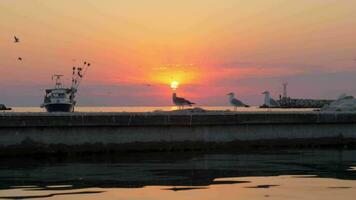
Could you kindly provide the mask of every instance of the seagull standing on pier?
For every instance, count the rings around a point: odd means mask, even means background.
[[[249,105],[245,104],[241,101],[235,98],[235,94],[232,92],[226,95],[230,96],[229,97],[229,101],[232,106],[234,106],[234,109],[236,112],[237,108],[238,107],[249,107]]]
[[[279,105],[279,103],[272,98],[270,96],[270,92],[268,91],[263,91],[265,92],[261,93],[265,95],[264,100],[264,105],[268,107],[278,107]]]
[[[177,106],[178,106],[179,109],[184,109],[184,106],[190,106],[190,107],[194,104],[196,103],[189,102],[191,101],[184,99],[186,98],[178,97],[177,96],[175,92],[174,92],[172,97],[173,103]]]

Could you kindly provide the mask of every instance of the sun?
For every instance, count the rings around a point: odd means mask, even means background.
[[[176,90],[178,88],[179,84],[179,82],[177,81],[172,81],[170,85],[170,87],[174,90]]]

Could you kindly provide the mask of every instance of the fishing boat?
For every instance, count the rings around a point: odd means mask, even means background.
[[[54,74],[51,79],[55,82],[54,87],[50,89],[46,89],[44,98],[44,102],[41,107],[46,109],[47,112],[74,112],[74,110],[76,103],[75,99],[78,88],[90,64],[84,61],[84,67],[73,67],[72,80],[71,87],[66,87],[62,84],[61,79],[64,75]]]

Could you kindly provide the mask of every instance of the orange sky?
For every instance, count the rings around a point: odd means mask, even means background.
[[[177,1],[155,0],[78,0],[74,1],[70,0],[0,0],[0,69],[3,75],[0,80],[1,102],[16,105],[38,105],[42,102],[43,89],[51,86],[50,76],[54,73],[61,73],[70,76],[71,67],[85,60],[91,61],[92,66],[80,90],[80,105],[171,105],[169,84],[173,79],[180,82],[178,93],[203,105],[226,105],[226,93],[232,91],[238,94],[240,98],[254,105],[262,102],[261,91],[270,90],[275,98],[280,92],[280,84],[284,81],[290,82],[290,91],[294,96],[320,98],[335,98],[339,93],[346,92],[356,95],[355,83],[356,51],[356,1],[352,0],[227,0],[183,0]],[[15,45],[12,40],[14,35],[20,36],[21,42]],[[24,57],[22,62],[17,61],[18,56]],[[137,100],[137,97],[144,97],[145,101]]]

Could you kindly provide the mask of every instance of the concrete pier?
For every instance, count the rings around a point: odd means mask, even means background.
[[[211,111],[202,113],[179,112],[122,113],[0,113],[0,155],[42,153],[67,153],[90,152],[139,151],[193,150],[198,149],[225,148],[232,148],[237,149],[253,147],[277,147],[340,146],[355,146],[356,136],[356,113],[283,112],[216,112]]]

